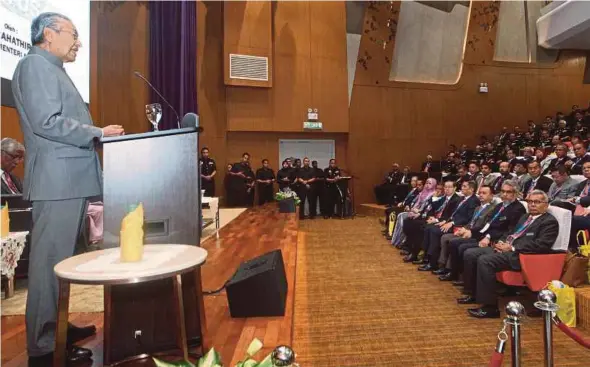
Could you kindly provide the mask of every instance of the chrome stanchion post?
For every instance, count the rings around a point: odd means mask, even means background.
[[[556,303],[556,295],[550,290],[546,289],[540,291],[538,295],[538,301],[534,304],[536,308],[543,311],[544,329],[544,367],[553,367],[553,346],[552,323],[553,312],[557,311],[559,307]]]
[[[507,314],[506,320],[505,320],[507,324],[511,325],[511,347],[512,367],[520,367],[521,355],[521,346],[520,341],[521,335],[520,333],[521,317],[525,315],[525,310],[521,303],[514,301],[512,301],[507,304],[505,309]]]

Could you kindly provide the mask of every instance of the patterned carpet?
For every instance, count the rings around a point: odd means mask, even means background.
[[[103,287],[91,285],[77,285],[75,284],[71,286],[70,305],[70,313],[103,312],[104,308],[103,293]],[[27,292],[27,279],[21,279],[16,281],[14,297],[7,299],[4,298],[4,293],[2,293],[1,312],[2,316],[23,315],[25,314]],[[247,209],[242,208],[220,209],[220,228],[222,228],[237,217]],[[209,238],[215,235],[215,225],[210,225],[204,229],[201,240],[202,243]],[[206,218],[211,215],[206,209],[204,214]]]
[[[501,319],[479,320],[468,317],[466,313],[467,306],[456,305],[455,299],[461,294],[450,284],[440,282],[435,276],[416,271],[416,266],[403,263],[398,252],[390,246],[380,233],[381,229],[375,216],[350,220],[315,220],[301,221],[298,251],[293,340],[293,347],[297,354],[297,360],[301,365],[326,367],[331,366],[449,366],[486,366],[496,343],[496,336],[502,324]],[[530,318],[523,324],[523,366],[543,366],[542,319]],[[555,366],[589,366],[590,353],[554,328]],[[504,366],[510,364],[510,355],[507,347]]]

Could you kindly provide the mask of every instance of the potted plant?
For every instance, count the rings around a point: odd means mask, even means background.
[[[288,188],[284,188],[286,189],[278,191],[275,195],[275,200],[278,201],[279,207],[279,213],[295,213],[297,207],[300,203],[300,200],[295,191]]]

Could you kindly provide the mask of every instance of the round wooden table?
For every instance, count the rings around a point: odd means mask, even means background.
[[[188,361],[188,352],[181,275],[188,272],[198,270],[207,258],[207,251],[199,247],[187,245],[165,244],[161,245],[144,245],[144,252],[142,261],[131,263],[120,262],[120,248],[116,248],[86,253],[69,258],[57,264],[54,268],[59,284],[58,312],[56,330],[56,340],[54,356],[54,367],[61,367],[65,366],[66,339],[67,335],[69,306],[70,284],[113,285],[139,283],[169,278],[173,279],[175,302],[177,308],[178,326],[177,344],[183,355],[184,359]]]

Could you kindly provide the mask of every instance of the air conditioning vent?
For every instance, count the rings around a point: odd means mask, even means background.
[[[236,54],[229,54],[230,62],[230,79],[239,79],[259,81],[269,81],[268,68],[268,58],[264,57]]]

